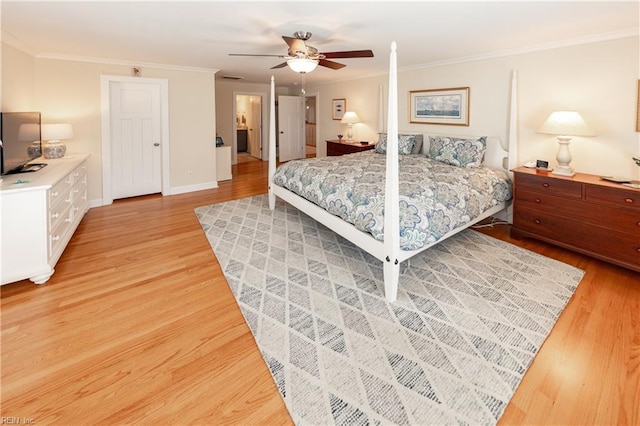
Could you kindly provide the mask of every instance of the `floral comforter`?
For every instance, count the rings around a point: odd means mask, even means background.
[[[490,208],[513,197],[511,183],[505,172],[489,168],[464,168],[445,164],[428,158],[422,154],[399,155],[400,223],[400,245],[402,250],[413,250],[437,241],[451,230],[468,223]],[[288,189],[352,224],[359,230],[369,233],[378,240],[383,240],[386,156],[370,151],[338,157],[328,157],[291,161],[279,166],[272,182]]]

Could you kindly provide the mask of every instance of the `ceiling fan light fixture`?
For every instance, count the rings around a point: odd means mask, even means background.
[[[318,60],[305,58],[293,58],[287,60],[287,65],[294,71],[301,74],[308,73],[312,71],[316,68],[318,64]]]

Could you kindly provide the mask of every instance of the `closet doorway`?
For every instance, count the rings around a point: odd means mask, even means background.
[[[234,100],[235,121],[234,125],[235,131],[235,151],[237,162],[255,161],[262,159],[262,118],[263,94],[247,93],[236,93]]]

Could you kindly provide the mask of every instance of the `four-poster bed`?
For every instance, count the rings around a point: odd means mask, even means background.
[[[494,215],[506,208],[511,197],[511,186],[505,171],[512,163],[506,159],[508,155],[497,138],[435,138],[424,134],[423,145],[418,154],[399,157],[396,46],[392,42],[389,75],[388,134],[385,149],[376,154],[372,151],[340,157],[302,160],[287,163],[276,170],[275,117],[275,84],[272,76],[271,83],[270,143],[269,150],[269,203],[271,210],[275,208],[276,196],[292,205],[383,262],[385,298],[391,302],[396,300],[400,271],[400,263],[481,220]],[[435,231],[428,229],[412,229],[406,226],[407,209],[417,210],[406,193],[407,181],[420,183],[423,163],[425,168],[425,175],[433,175],[417,191],[435,193],[446,184],[445,191],[453,192],[453,180],[458,180],[463,195],[453,195],[463,211],[444,213],[463,220],[457,221],[448,229]],[[337,175],[328,176],[329,190],[318,189],[318,185],[327,187],[327,183],[316,184],[314,191],[300,182],[309,182],[324,174],[323,165],[330,169],[357,169],[355,161],[363,161],[361,176],[366,173],[368,181],[358,187],[372,188],[373,195],[358,204],[358,208],[373,206],[380,213],[376,219],[375,212],[363,211],[354,214],[348,213],[340,200],[336,204],[336,198],[328,201],[322,199],[322,193],[335,193],[332,182],[347,182],[346,195],[342,195],[341,200],[357,197],[348,177]],[[460,167],[446,165],[428,158],[429,153],[434,157],[434,141],[441,144],[441,139],[446,142],[453,141],[457,143],[486,144],[486,149],[481,158],[483,167],[472,169],[473,164]],[[480,207],[468,187],[485,188],[491,193]],[[465,178],[449,177],[443,173],[445,169],[467,174]],[[416,208],[434,210],[433,204],[442,209],[442,202],[428,200],[429,206]],[[407,234],[420,236],[421,243],[407,242]],[[379,177],[384,180],[383,188],[375,188],[372,181]],[[308,176],[296,177],[297,169],[310,169]],[[431,222],[424,217],[413,216],[416,222]],[[414,169],[414,176],[404,176],[405,169]],[[489,175],[488,181],[480,183],[481,175]],[[334,161],[348,161],[345,165],[328,163]],[[402,135],[400,143],[401,150],[407,135]],[[403,164],[403,175],[399,176],[399,163]],[[368,228],[378,229],[378,235]],[[371,174],[375,169],[379,171],[378,175]],[[384,198],[384,203],[373,202]],[[348,216],[359,217],[349,221]],[[476,195],[484,195],[479,191],[475,191]],[[405,191],[400,193],[401,184]],[[346,185],[339,183],[335,187]],[[302,163],[312,161],[316,163]]]

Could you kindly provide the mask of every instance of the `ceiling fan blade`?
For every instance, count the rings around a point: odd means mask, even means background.
[[[282,36],[283,40],[286,42],[289,47],[289,52],[290,56],[298,56],[295,54],[299,52],[306,56],[308,52],[306,44],[303,40],[286,36]]]
[[[255,57],[276,57],[283,58],[286,56],[282,55],[278,55],[262,54],[238,54],[230,53],[229,56],[236,56]]]
[[[340,69],[345,67],[346,65],[337,62],[331,61],[324,59],[319,59],[319,65],[336,70]]]
[[[276,69],[283,68],[287,66],[287,62],[284,62],[275,66],[271,67],[271,69]]]
[[[374,57],[372,50],[354,50],[352,51],[332,52],[328,52],[320,53],[327,58],[335,59],[338,58],[357,58]]]

